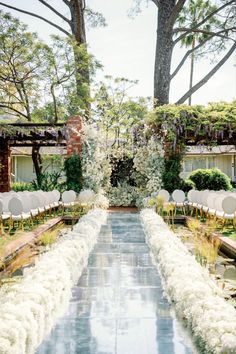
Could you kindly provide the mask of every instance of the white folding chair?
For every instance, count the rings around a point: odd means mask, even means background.
[[[95,195],[94,191],[90,190],[82,190],[78,195],[78,199],[77,197],[78,204],[79,202],[81,206],[88,206],[92,204],[94,200],[95,196]]]
[[[236,227],[236,199],[234,196],[230,195],[228,195],[223,198],[221,202],[222,210],[221,212],[220,210],[216,212],[216,217],[224,219],[223,220],[223,225],[225,225],[225,222],[231,220],[232,220],[234,227]]]
[[[177,189],[173,191],[172,196],[173,201],[175,206],[175,212],[176,214],[176,209],[179,208],[181,209],[184,214],[185,214],[185,193],[181,190]]]
[[[62,194],[62,213],[64,216],[65,209],[70,210],[74,212],[75,210],[75,198],[74,194],[71,193],[71,191],[64,191]]]
[[[11,214],[4,214],[3,211],[3,201],[4,200],[0,199],[0,232],[3,233],[4,225],[4,224],[8,219],[9,221],[10,215]]]
[[[169,202],[170,196],[169,192],[167,190],[163,189],[162,189],[158,192],[158,196],[162,197],[164,199],[164,203],[165,203]]]
[[[10,218],[11,222],[11,226],[14,226],[14,223],[15,221],[19,223],[20,224],[22,229],[24,229],[24,221],[32,221],[30,212],[24,212],[24,208],[26,211],[28,208],[28,206],[24,206],[21,199],[18,197],[13,197],[9,200],[8,207],[11,215]]]

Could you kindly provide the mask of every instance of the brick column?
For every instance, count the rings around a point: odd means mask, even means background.
[[[10,185],[11,183],[11,166],[10,149],[9,145],[8,140],[1,138],[0,139],[0,192],[5,192],[10,191],[11,187]]]
[[[73,153],[79,154],[80,156],[82,149],[81,135],[82,123],[82,118],[79,116],[75,116],[70,118],[69,118],[67,122],[67,131],[68,135],[67,142],[67,154],[68,156],[73,155]]]

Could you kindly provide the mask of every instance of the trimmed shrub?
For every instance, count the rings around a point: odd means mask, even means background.
[[[180,189],[184,191],[186,193],[192,189],[196,188],[195,187],[195,183],[192,180],[188,179],[184,180],[181,181]]]
[[[64,168],[66,175],[66,181],[67,189],[70,190],[70,189],[75,191],[76,192],[80,192],[80,191],[82,187],[82,172],[81,159],[79,155],[77,154],[73,154],[73,155],[67,158],[64,163]]]
[[[195,183],[196,189],[201,190],[207,189],[214,190],[228,190],[232,189],[232,186],[229,177],[217,168],[213,168],[211,169],[200,169],[193,171],[189,177],[189,179]]]
[[[30,183],[22,182],[15,182],[11,184],[11,189],[16,192],[23,191],[30,191],[34,190],[32,183],[28,182]]]
[[[167,190],[171,193],[176,189],[182,188],[181,187],[181,183],[182,181],[180,177],[180,174],[182,166],[181,167],[182,155],[177,153],[176,153],[174,154],[170,154],[168,158],[169,159],[165,159],[164,164],[164,170],[162,174],[162,180],[163,188]]]

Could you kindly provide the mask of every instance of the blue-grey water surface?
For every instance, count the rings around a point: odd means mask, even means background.
[[[51,333],[44,341],[38,349],[37,354],[192,354],[197,352],[188,333],[176,318],[173,310],[163,294],[160,276],[150,257],[149,248],[145,241],[145,235],[137,213],[110,213],[107,225],[102,227],[97,243],[90,255],[88,266],[84,271],[78,283],[73,289],[73,295],[67,312],[63,318],[59,319]]]

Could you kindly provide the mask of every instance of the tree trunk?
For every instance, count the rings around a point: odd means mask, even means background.
[[[87,52],[86,37],[86,32],[84,18],[85,4],[85,0],[71,0],[69,7],[71,15],[71,31],[75,38],[77,45],[79,46],[83,45],[86,52]],[[74,54],[76,66],[75,71],[76,69],[76,78],[77,94],[78,98],[82,100],[85,104],[85,108],[87,115],[89,115],[90,109],[90,82],[89,67],[80,68],[81,63],[82,59],[78,53],[74,49]]]
[[[57,104],[54,88],[54,84],[51,84],[50,88],[51,96],[52,94],[53,104],[54,115],[54,119],[53,123],[57,123],[58,121],[58,113]]]
[[[172,30],[169,25],[170,16],[173,12],[175,5],[175,0],[166,0],[164,1],[160,1],[158,9],[158,21],[157,34],[155,62],[154,77],[154,93],[155,105],[161,105],[169,103],[169,98],[170,82],[171,78],[170,74],[172,54],[173,49]]]
[[[194,50],[195,46],[195,38],[193,38],[192,47],[192,51],[193,49],[191,56],[190,74],[190,76],[189,90],[191,90],[193,85],[193,78],[194,68],[195,54]],[[189,98],[188,103],[191,107],[192,103],[192,95]]]
[[[21,82],[21,86],[24,97],[24,105],[27,113],[28,121],[30,122],[32,121],[31,114],[30,106],[29,102],[29,98],[25,88],[24,82]]]
[[[85,4],[84,0],[71,0],[70,4],[71,22],[71,30],[78,44],[86,44],[86,33],[85,29],[84,16]]]
[[[42,163],[41,156],[39,151],[41,147],[35,144],[32,148],[32,158],[35,170],[38,186],[40,186],[41,182],[42,167]]]

